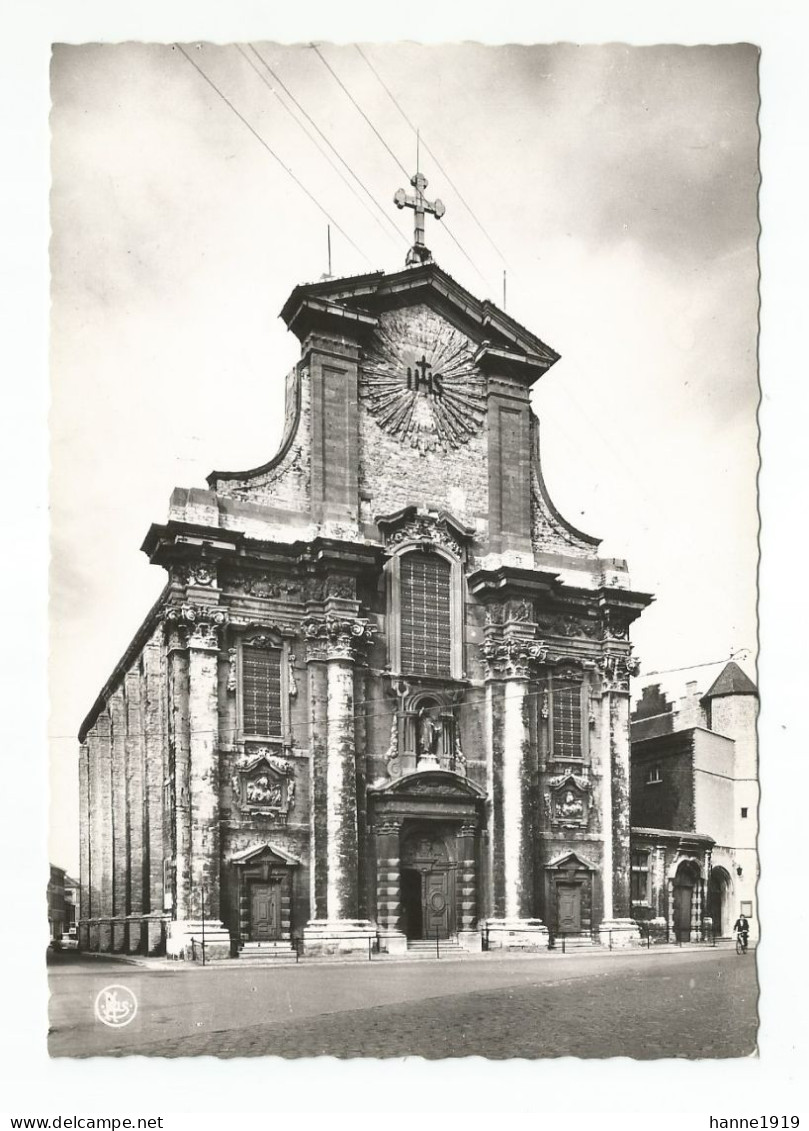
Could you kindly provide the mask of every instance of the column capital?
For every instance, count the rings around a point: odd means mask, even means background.
[[[640,660],[627,652],[605,651],[596,663],[602,674],[602,689],[603,693],[629,694],[629,681],[630,677],[637,675],[640,668]]]
[[[486,679],[528,679],[536,667],[546,661],[548,654],[547,647],[543,641],[520,638],[501,638],[487,637],[480,647],[480,652],[486,664]]]
[[[367,619],[346,617],[344,618],[311,616],[303,621],[302,626],[307,648],[307,660],[340,660],[353,662],[361,650],[372,642],[375,630]]]
[[[170,648],[179,649],[189,648],[218,651],[220,646],[220,634],[228,624],[227,610],[214,606],[191,602],[187,602],[181,605],[173,605],[164,610],[163,619]]]

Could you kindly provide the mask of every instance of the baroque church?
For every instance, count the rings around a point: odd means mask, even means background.
[[[491,302],[478,300],[436,265],[424,243],[426,179],[417,173],[414,196],[395,201],[416,210],[416,237],[405,268],[295,286],[280,315],[301,343],[301,358],[286,379],[285,423],[279,451],[260,468],[211,472],[205,488],[175,488],[166,523],[152,525],[141,548],[166,576],[165,586],[80,728],[81,862],[80,947],[94,951],[163,953],[209,959],[271,953],[331,954],[373,948],[392,955],[435,939],[465,950],[547,947],[550,936],[575,935],[629,942],[638,937],[631,917],[629,679],[635,672],[629,628],[652,598],[631,588],[625,561],[599,557],[597,539],[574,528],[555,509],[542,479],[539,424],[530,404],[531,389],[560,355]]]

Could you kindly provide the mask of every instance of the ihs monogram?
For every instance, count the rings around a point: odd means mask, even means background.
[[[382,428],[424,454],[459,447],[478,432],[485,415],[485,388],[483,379],[475,368],[469,343],[465,336],[426,307],[414,311],[389,313],[383,316],[376,341],[366,357],[361,388],[363,402]]]

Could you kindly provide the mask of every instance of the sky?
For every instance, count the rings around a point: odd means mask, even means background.
[[[209,471],[256,467],[276,452],[283,417],[283,380],[299,351],[277,314],[293,287],[325,273],[330,222],[333,274],[402,269],[413,218],[393,206],[393,194],[415,170],[417,125],[421,133],[420,167],[447,209],[443,222],[427,221],[427,241],[439,265],[475,295],[502,304],[505,269],[507,311],[562,355],[537,385],[532,402],[541,422],[543,472],[555,506],[578,528],[602,538],[602,554],[627,559],[633,586],[656,597],[632,632],[643,683],[660,680],[676,696],[690,678],[708,684],[731,654],[755,677],[757,536],[758,52],[754,47],[513,46],[383,44],[295,46],[256,42],[254,46],[184,44],[185,53],[167,44],[55,46],[51,67],[51,442],[50,713],[51,785],[58,817],[52,823],[51,858],[77,868],[76,734],[96,695],[162,587],[164,574],[138,551],[149,524],[164,521],[173,486],[202,486]],[[329,154],[330,162],[294,120],[290,108]]]

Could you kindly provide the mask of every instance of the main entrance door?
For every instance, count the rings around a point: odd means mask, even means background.
[[[430,938],[447,938],[449,933],[450,897],[449,874],[447,870],[429,872],[424,875],[424,915],[425,937]]]
[[[557,888],[558,934],[578,934],[581,930],[581,884],[559,884]]]
[[[281,911],[280,884],[255,882],[250,885],[250,937],[252,941],[269,941],[281,938]]]
[[[455,933],[455,868],[449,857],[446,840],[429,829],[416,829],[406,839],[402,855],[401,888],[403,928],[409,939],[424,939],[446,938]]]

